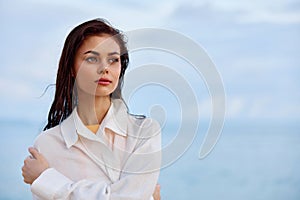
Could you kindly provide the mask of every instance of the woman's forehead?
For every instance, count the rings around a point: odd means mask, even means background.
[[[100,36],[92,36],[88,37],[84,40],[82,44],[78,50],[81,53],[92,50],[100,53],[119,52],[120,54],[120,48],[118,44],[112,36],[108,35],[102,35]]]

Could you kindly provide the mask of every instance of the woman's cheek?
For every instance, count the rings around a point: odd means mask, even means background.
[[[82,90],[91,94],[95,94],[97,85],[92,79],[93,76],[88,72],[90,71],[85,71],[82,67],[81,70],[78,71],[76,78],[76,82],[78,87]]]

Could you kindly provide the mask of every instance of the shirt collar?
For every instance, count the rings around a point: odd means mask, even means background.
[[[109,128],[114,132],[122,136],[127,136],[127,131],[128,117],[127,108],[124,102],[120,99],[112,99],[110,108],[102,121],[96,134],[92,133],[83,123],[77,113],[77,108],[74,109],[70,116],[61,123],[61,129],[62,135],[66,143],[66,146],[69,148],[77,142],[78,138],[78,134],[88,139],[96,141],[103,142],[103,138],[102,138],[105,128]]]
[[[117,134],[118,134],[125,137],[127,136],[127,131],[128,117],[127,108],[125,104],[122,100],[118,99],[113,99],[112,102],[111,106],[103,120],[99,128],[103,133],[105,128],[109,128],[110,129]]]

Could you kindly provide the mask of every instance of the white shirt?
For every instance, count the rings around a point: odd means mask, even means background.
[[[44,155],[49,163],[50,168],[44,171],[31,185],[31,189],[34,199],[72,199],[103,200],[147,200],[151,199],[158,179],[161,157],[161,135],[159,123],[149,118],[140,119],[128,114],[125,104],[120,100],[112,100],[112,103],[96,134],[91,131],[82,123],[75,108],[72,114],[59,125],[47,130],[38,136],[35,142],[34,147],[38,149],[40,153]],[[105,133],[107,129],[115,134],[114,143],[111,144],[107,134]]]

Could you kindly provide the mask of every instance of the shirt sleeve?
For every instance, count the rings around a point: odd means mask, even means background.
[[[119,180],[113,183],[109,184],[102,181],[93,181],[84,179],[79,181],[73,181],[54,169],[50,168],[46,170],[35,180],[31,186],[32,193],[39,199],[58,199],[63,200],[68,199],[77,200],[81,199],[114,200],[144,200],[153,199],[152,197],[158,178],[161,160],[161,134],[159,126],[156,121],[152,126],[147,128],[147,131],[141,131],[147,134],[140,135],[141,139],[139,139],[134,151],[128,155],[126,163],[123,169]],[[143,136],[150,136],[146,137],[142,138]]]

